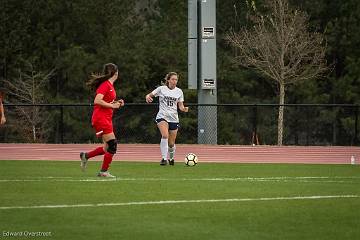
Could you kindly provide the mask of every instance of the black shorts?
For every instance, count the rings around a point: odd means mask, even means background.
[[[169,130],[177,130],[180,126],[180,124],[175,122],[168,122],[164,119],[162,118],[158,119],[155,120],[155,121],[157,124],[161,122],[162,121],[164,121],[168,123],[169,127]]]

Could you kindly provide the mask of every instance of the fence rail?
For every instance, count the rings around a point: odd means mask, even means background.
[[[91,127],[91,117],[93,104],[4,104],[7,116],[7,123],[0,127],[0,142],[33,142],[56,143],[81,143],[98,142]],[[197,114],[199,108],[217,107],[218,117],[218,132],[216,142],[220,144],[260,144],[275,145],[277,137],[277,114],[280,104],[201,104],[189,103],[190,113],[180,113],[180,119],[181,129],[178,136],[178,143],[197,143],[197,137],[199,133]],[[285,109],[284,116],[284,145],[346,145],[351,146],[359,144],[359,113],[360,105],[350,104],[284,104]],[[114,130],[120,142],[139,143],[157,143],[160,137],[153,120],[157,112],[158,105],[155,103],[151,104],[141,103],[127,103],[124,108],[114,112]]]

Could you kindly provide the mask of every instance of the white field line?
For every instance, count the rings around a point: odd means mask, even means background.
[[[360,179],[360,177],[346,177],[336,176],[331,177],[329,176],[321,176],[317,177],[313,176],[297,177],[250,177],[228,178],[124,178],[102,179],[97,177],[93,178],[87,178],[61,177],[55,177],[50,176],[46,177],[40,177],[20,179],[0,179],[0,183],[3,182],[88,182],[127,181],[195,181],[193,182],[200,181],[241,181],[245,182],[248,181],[271,182],[309,182],[318,182],[341,183],[352,183],[348,180],[355,180]]]
[[[268,179],[268,180],[264,179],[260,180],[223,180],[215,179],[217,180],[211,179],[122,179],[119,178],[115,179],[55,179],[47,181],[40,179],[4,179],[0,180],[0,183],[7,182],[109,182],[132,181],[145,181],[143,182],[150,181],[148,182],[155,181],[189,181],[187,182],[196,181],[224,181],[253,182],[292,182],[315,183],[356,183],[358,182],[346,180],[348,181],[334,180],[294,180],[272,180]]]
[[[295,177],[291,176],[280,176],[278,177],[248,177],[228,178],[202,178],[205,179],[212,179],[221,180],[226,179],[230,180],[235,179],[360,179],[360,176],[299,176]],[[52,176],[47,176],[45,177],[34,177],[37,178],[42,179],[44,178],[48,179],[57,178],[65,178],[70,179],[68,178],[73,178],[75,177],[65,176],[58,177]],[[142,178],[145,179],[160,179],[158,178]],[[137,179],[135,178],[127,178],[130,179]]]
[[[326,196],[304,196],[282,197],[273,197],[251,198],[243,198],[221,199],[210,199],[188,200],[171,200],[149,201],[130,202],[108,203],[84,204],[73,204],[69,205],[65,204],[59,205],[49,205],[27,206],[4,206],[0,207],[0,210],[19,209],[38,209],[61,208],[69,208],[92,207],[101,207],[120,206],[143,205],[156,205],[173,204],[196,203],[210,203],[233,202],[242,202],[265,201],[270,201],[293,200],[309,200],[330,199],[353,198],[359,198],[359,195],[328,195]]]

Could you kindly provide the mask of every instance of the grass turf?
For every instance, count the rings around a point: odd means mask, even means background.
[[[2,237],[10,232],[51,232],[51,237],[40,237],[44,239],[178,239],[299,239],[360,239],[360,198],[346,198],[251,201],[154,204],[111,206],[97,206],[62,208],[10,209],[1,209],[1,207],[22,206],[66,205],[145,202],[167,200],[192,200],[264,198],[308,196],[317,196],[360,195],[360,166],[344,165],[260,164],[210,164],[201,163],[194,167],[187,167],[182,164],[162,167],[155,163],[114,162],[110,171],[119,178],[115,181],[97,181],[96,174],[100,162],[90,162],[87,171],[83,174],[79,169],[79,162],[31,161],[0,161],[0,233]]]

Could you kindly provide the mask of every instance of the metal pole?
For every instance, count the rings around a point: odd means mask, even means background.
[[[197,0],[188,0],[188,89],[197,89],[198,77],[198,21],[198,5]]]
[[[210,106],[201,106],[198,110],[198,143],[203,144],[217,144],[217,98],[216,65],[216,0],[199,0],[199,32],[198,42],[199,46],[198,48],[199,52],[198,56],[199,76],[198,101],[199,104],[215,104]]]

